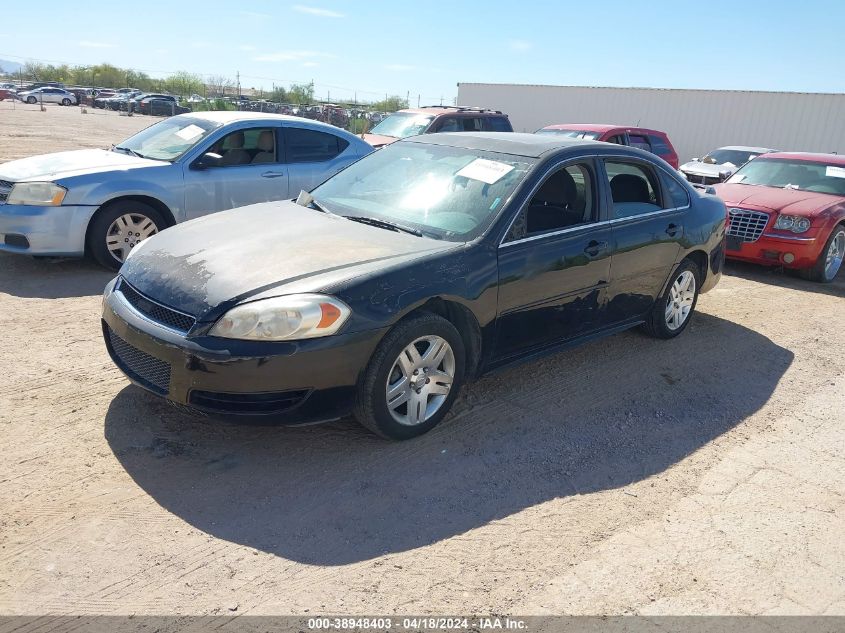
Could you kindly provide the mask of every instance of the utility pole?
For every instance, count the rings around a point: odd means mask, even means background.
[[[240,80],[240,76],[239,71],[236,71],[237,87],[237,97],[240,98],[241,90]]]
[[[418,94],[417,105],[418,109],[420,106],[420,102],[421,98],[420,94]]]
[[[410,106],[410,95],[409,91],[406,91],[406,98],[405,102],[407,108],[408,107]]]

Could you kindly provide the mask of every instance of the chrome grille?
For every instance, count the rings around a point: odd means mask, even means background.
[[[750,243],[758,240],[762,234],[769,220],[769,215],[763,212],[734,208],[730,208],[729,213],[730,223],[727,234],[739,238],[744,242]]]
[[[0,180],[0,204],[5,204],[7,200],[12,188],[14,183],[7,181]]]
[[[146,297],[121,278],[116,288],[136,310],[156,322],[186,334],[195,323],[194,317],[177,311],[156,302]]]
[[[169,364],[146,353],[129,344],[113,332],[110,327],[106,326],[109,345],[113,358],[120,369],[129,377],[154,392],[163,395],[168,395],[171,369]]]

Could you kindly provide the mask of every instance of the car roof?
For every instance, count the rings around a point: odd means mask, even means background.
[[[490,109],[456,106],[427,106],[429,107],[412,108],[408,108],[397,111],[403,113],[431,115],[436,116],[443,114],[462,114],[488,116],[508,116],[499,111]]]
[[[821,162],[836,165],[845,166],[845,155],[841,155],[829,153],[790,152],[774,152],[766,155],[765,159],[795,160],[813,162]]]
[[[583,131],[592,132],[597,132],[602,133],[614,130],[622,130],[631,131],[635,130],[647,133],[666,134],[661,131],[637,126],[623,125],[578,123],[580,124],[555,124],[546,126],[542,129]]]
[[[572,147],[584,147],[607,148],[609,144],[601,142],[526,133],[498,132],[453,132],[420,135],[407,138],[398,142],[405,143],[415,143],[432,144],[497,152],[501,153],[534,158],[539,158],[547,153]],[[632,148],[624,147],[624,151]],[[623,146],[613,146],[619,149]]]
[[[297,116],[267,113],[240,111],[208,111],[187,113],[176,116],[195,118],[216,122],[224,125],[235,122],[268,120],[294,122],[309,126],[326,128],[335,134],[354,138],[360,141],[360,137],[338,127],[330,124]]]
[[[724,150],[741,151],[761,154],[766,153],[776,152],[777,150],[770,148],[759,147],[743,146],[724,146],[716,149],[720,150]]]

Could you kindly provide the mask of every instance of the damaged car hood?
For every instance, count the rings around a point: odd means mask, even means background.
[[[13,182],[30,181],[53,181],[66,177],[83,175],[138,168],[160,166],[167,163],[160,161],[140,158],[122,153],[98,149],[85,149],[47,154],[11,161],[0,165],[0,179]]]
[[[774,187],[722,183],[714,186],[717,194],[724,201],[727,206],[738,205],[750,205],[764,209],[798,215],[813,215],[835,204],[840,204],[844,201],[842,197],[797,189],[786,189]]]
[[[161,303],[200,318],[215,307],[253,297],[321,291],[360,275],[376,272],[399,262],[458,247],[459,243],[430,239],[362,224],[286,201],[281,203],[264,203],[214,214],[170,228],[142,243],[122,267],[121,276],[142,293]]]

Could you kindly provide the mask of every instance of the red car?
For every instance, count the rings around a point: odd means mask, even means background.
[[[729,258],[799,270],[805,278],[821,282],[831,282],[841,267],[845,251],[845,156],[830,154],[792,153],[772,153],[759,157],[742,167],[724,183],[713,186],[717,193],[725,202],[728,209],[729,223],[726,254]]]
[[[557,124],[544,127],[535,133],[540,134],[555,134],[573,138],[602,141],[631,146],[648,151],[657,155],[668,163],[676,170],[679,166],[679,160],[676,152],[665,132],[644,128],[613,125],[591,124]]]

